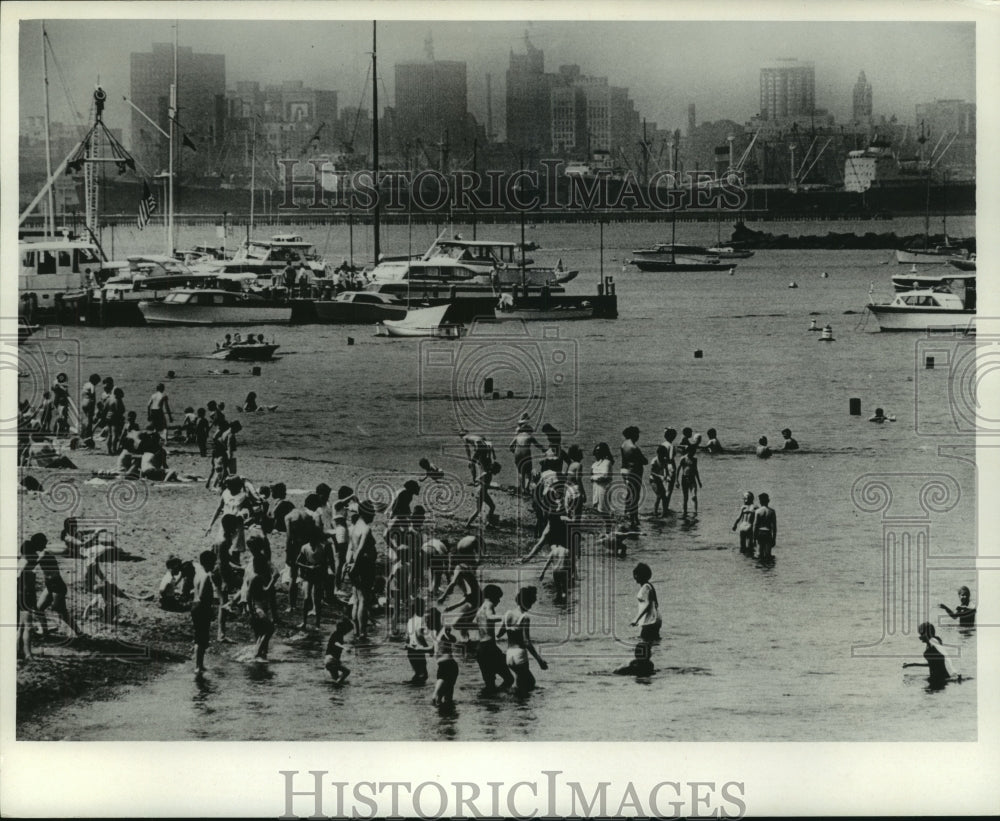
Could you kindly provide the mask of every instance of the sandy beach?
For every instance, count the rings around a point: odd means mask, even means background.
[[[219,491],[204,488],[209,462],[189,446],[169,445],[170,467],[183,475],[202,475],[201,482],[175,483],[96,478],[92,473],[109,469],[115,460],[100,450],[65,450],[76,470],[21,468],[19,477],[31,476],[41,481],[43,492],[19,490],[20,529],[23,534],[45,533],[54,549],[65,517],[77,516],[81,527],[104,527],[113,532],[118,547],[139,559],[103,565],[109,578],[130,595],[154,594],[170,555],[193,560],[222,534],[218,520],[207,536],[206,531],[218,504]],[[191,627],[189,614],[164,611],[156,601],[119,600],[119,620],[112,626],[93,620],[79,624],[86,637],[70,641],[60,624],[47,642],[36,636],[33,646],[34,660],[18,660],[18,722],[69,699],[108,696],[110,688],[139,683],[170,665],[194,663]],[[297,505],[319,484],[361,486],[372,469],[356,465],[255,455],[239,451],[239,471],[257,486],[285,481],[289,499]],[[520,503],[512,486],[502,484],[492,490],[501,524],[490,532],[491,564],[503,563],[502,552],[516,553],[516,522]],[[70,612],[78,619],[90,596],[83,587],[84,560],[60,557],[60,568],[69,588],[67,599]],[[468,532],[463,523],[471,511],[460,511],[454,516],[436,516],[432,534],[451,545]],[[284,618],[277,626],[275,643],[297,632],[299,615],[286,614],[286,589],[279,591],[279,607]],[[253,643],[247,619],[238,618],[226,626],[235,646]],[[323,622],[323,639],[344,607],[343,603],[326,604]],[[276,564],[280,566],[285,534],[272,534],[270,545]],[[399,473],[397,489],[420,473]],[[374,527],[379,537],[386,522],[384,513],[377,516]],[[211,652],[231,651],[233,646],[219,648],[213,637]],[[50,627],[56,627],[57,619],[50,611],[47,616]],[[380,560],[384,560],[385,541],[379,538]],[[378,470],[380,481],[387,474]]]

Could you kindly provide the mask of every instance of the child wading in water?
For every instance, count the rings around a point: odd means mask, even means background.
[[[487,584],[482,591],[484,602],[477,613],[477,623],[479,634],[479,641],[477,649],[477,659],[486,689],[489,693],[497,690],[496,677],[501,676],[500,689],[508,688],[513,684],[514,678],[506,664],[504,655],[497,645],[497,639],[503,637],[504,629],[496,609],[503,595],[501,590],[496,584]]]
[[[947,612],[952,619],[958,619],[961,626],[968,627],[975,626],[976,608],[970,607],[970,602],[971,594],[969,588],[963,585],[958,589],[959,605],[953,610],[942,603],[938,606]]]
[[[739,530],[740,546],[741,552],[752,554],[754,550],[754,538],[753,527],[756,508],[754,504],[754,494],[748,491],[743,494],[743,503],[736,520],[733,525],[732,530]]]
[[[330,674],[335,684],[342,684],[352,672],[342,664],[341,659],[344,648],[344,640],[354,627],[352,621],[348,619],[342,619],[337,624],[328,640],[325,652],[324,663],[325,668]]]
[[[702,485],[698,468],[697,452],[700,440],[700,436],[694,439],[681,459],[678,468],[683,499],[683,514],[687,516],[689,496],[693,504],[694,513],[698,513],[698,504],[697,491]]]
[[[454,687],[457,680],[459,670],[453,654],[457,640],[451,630],[450,626],[444,624],[442,612],[436,608],[432,608],[427,617],[428,627],[434,636],[434,652],[437,663],[437,671],[434,695],[432,702],[435,706],[447,706],[453,704]]]
[[[923,654],[925,663],[904,663],[902,667],[927,667],[929,671],[928,681],[932,689],[940,689],[948,680],[962,681],[962,676],[953,677],[947,667],[944,656],[939,649],[933,646],[932,641],[937,641],[939,645],[943,643],[936,633],[934,626],[928,622],[919,624],[918,631],[919,638],[926,644]]]
[[[667,514],[669,501],[666,488],[669,466],[668,461],[668,450],[666,446],[660,444],[656,449],[656,456],[650,468],[650,475],[649,480],[655,494],[653,513],[654,517]]]
[[[515,678],[515,690],[522,695],[535,688],[536,682],[529,665],[529,654],[534,657],[542,670],[546,670],[548,666],[537,651],[530,637],[530,619],[529,612],[537,599],[537,589],[533,586],[526,586],[519,590],[515,598],[516,608],[505,613],[503,619],[503,627],[506,631],[508,643],[506,658],[507,665]]]
[[[633,578],[640,587],[637,595],[638,607],[636,618],[631,622],[631,626],[640,626],[640,639],[645,642],[659,640],[662,621],[658,609],[658,598],[654,589],[650,582],[652,575],[651,569],[647,564],[639,562],[633,570]]]
[[[434,649],[428,644],[426,634],[427,630],[424,621],[424,601],[420,598],[415,598],[412,603],[411,615],[406,625],[406,648],[407,658],[414,672],[411,682],[423,684],[428,679],[427,662],[427,657]]]

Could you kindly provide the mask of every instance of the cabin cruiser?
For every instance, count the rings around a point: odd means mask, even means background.
[[[926,331],[930,329],[952,329],[967,333],[975,331],[976,311],[974,279],[969,288],[969,282],[961,296],[947,287],[925,288],[897,293],[892,301],[886,304],[869,304],[868,308],[875,317],[881,331]]]
[[[64,307],[81,302],[89,290],[97,285],[105,268],[99,249],[92,242],[61,237],[19,240],[20,265],[18,285],[21,302],[28,309],[24,312],[29,316],[58,312]]]
[[[138,308],[139,302],[155,300],[163,297],[174,288],[208,283],[213,280],[213,275],[193,270],[175,258],[163,255],[146,254],[129,256],[122,262],[109,263],[111,274],[99,287],[92,289],[90,307],[92,321],[102,325],[143,325],[143,317]]]
[[[163,299],[140,301],[138,307],[148,325],[215,325],[220,326],[274,324],[288,323],[291,318],[291,307],[290,303],[273,300],[256,293],[215,288],[179,288],[169,292]]]
[[[261,277],[268,277],[273,274],[282,272],[288,265],[304,263],[314,275],[325,275],[326,265],[316,252],[313,243],[306,241],[299,235],[275,235],[269,240],[248,240],[241,244],[231,259],[223,260],[203,259],[194,265],[194,269],[214,273],[251,273]]]

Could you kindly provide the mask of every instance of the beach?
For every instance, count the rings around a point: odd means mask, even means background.
[[[493,327],[458,342],[376,339],[369,328],[316,326],[266,328],[282,347],[257,377],[247,365],[205,359],[226,329],[66,328],[40,344],[73,348],[71,382],[92,372],[116,377],[130,409],[142,410],[157,381],[165,381],[175,417],[212,399],[225,401],[229,418],[243,421],[238,470],[258,485],[284,481],[296,506],[322,481],[380,499],[421,474],[417,461],[427,456],[449,475],[436,491],[418,499],[433,515],[435,532],[450,543],[461,536],[474,504],[459,429],[467,426],[491,438],[499,458],[498,529],[485,531],[481,581],[500,585],[508,609],[519,586],[536,582],[544,558],[524,567],[516,561],[532,544],[533,515],[512,491],[516,473],[507,447],[521,412],[563,430],[563,445],[580,444],[588,477],[593,445],[607,441],[617,461],[622,428],[634,423],[650,460],[666,427],[717,428],[725,454],[700,456],[699,516],[681,517],[676,494],[668,518],[651,518],[652,497],[643,500],[641,530],[621,560],[590,550],[568,608],[553,605],[551,591],[540,587],[534,632],[550,666],[528,699],[483,698],[475,662],[461,661],[455,715],[439,715],[430,705],[430,690],[402,685],[410,672],[400,643],[381,638],[349,650],[350,683],[334,692],[322,667],[322,646],[333,620],[307,640],[288,643],[293,624],[279,624],[265,673],[234,661],[252,638],[245,622],[233,627],[234,645],[209,645],[207,685],[194,684],[189,618],[141,601],[122,603],[121,636],[161,650],[161,660],[109,664],[101,655],[40,645],[41,665],[19,664],[19,737],[99,739],[381,739],[918,740],[976,738],[975,686],[953,685],[934,699],[899,664],[921,655],[914,624],[892,623],[883,602],[883,582],[894,569],[884,547],[898,535],[875,487],[889,486],[891,499],[927,530],[930,554],[959,557],[925,575],[928,601],[953,604],[958,585],[975,586],[975,484],[969,437],[952,418],[947,367],[923,368],[924,346],[961,343],[875,333],[862,314],[871,282],[886,296],[891,268],[880,251],[762,251],[729,273],[658,275],[621,271],[630,250],[657,240],[664,228],[647,225],[606,226],[605,273],[616,276],[621,319]],[[170,468],[203,477],[201,484],[95,483],[90,471],[112,468],[109,456],[73,451],[77,471],[28,470],[50,491],[18,496],[22,539],[39,530],[55,541],[66,515],[113,523],[118,543],[144,561],[118,563],[116,583],[129,592],[153,592],[170,554],[192,558],[211,544],[205,533],[219,497],[203,488],[208,464],[189,446],[170,446]],[[664,619],[663,638],[653,654],[659,672],[645,684],[609,676],[632,656],[636,588],[630,573],[637,560],[651,565]],[[732,526],[745,490],[770,493],[780,527],[774,568],[740,556]],[[587,226],[549,226],[543,252],[582,270],[576,292],[595,287],[600,249]],[[965,675],[975,673],[975,640],[942,622],[938,629]],[[762,434],[778,445],[783,427],[790,427],[802,450],[759,461],[752,450]],[[309,722],[300,704],[318,695],[331,711],[329,722]],[[276,411],[249,415],[234,411],[251,389]],[[836,342],[822,346],[807,329],[812,318],[833,326]],[[481,381],[490,373],[496,380],[503,400],[484,400]],[[698,223],[686,241],[709,241],[716,227]],[[79,588],[73,560],[60,561],[72,593]],[[897,422],[876,426],[867,421],[879,406]],[[850,416],[849,399],[861,398],[863,415]],[[255,720],[244,717],[247,703],[263,705]],[[942,487],[948,504],[925,501]],[[75,669],[53,660],[72,651]],[[157,718],[157,705],[169,705],[170,719]],[[614,698],[616,711],[592,709]]]

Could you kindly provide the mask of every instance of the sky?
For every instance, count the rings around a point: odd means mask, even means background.
[[[628,87],[641,115],[661,127],[686,129],[688,103],[695,103],[698,122],[729,118],[743,123],[759,111],[759,69],[778,58],[791,57],[815,62],[817,108],[826,108],[842,123],[850,118],[852,89],[861,69],[873,86],[874,114],[895,115],[903,122],[914,122],[914,104],[941,98],[975,99],[975,26],[967,22],[748,22],[742,21],[624,22],[528,21],[456,22],[418,20],[403,22],[379,21],[380,105],[394,101],[394,63],[426,59],[426,39],[431,36],[435,59],[467,62],[469,110],[486,125],[486,73],[492,74],[494,132],[503,137],[505,78],[511,50],[523,54],[525,32],[545,55],[545,70],[553,73],[562,64],[578,64],[584,74],[607,77],[612,85]],[[227,86],[239,80],[259,81],[263,85],[301,79],[307,86],[338,90],[340,107],[371,104],[366,79],[370,61],[372,22],[179,19],[178,42],[199,52],[226,54]],[[49,58],[51,120],[74,124],[73,106],[86,118],[91,93],[98,80],[108,93],[107,123],[127,130],[128,113],[121,97],[129,94],[129,54],[173,39],[173,20],[47,20],[46,25],[53,56]],[[20,22],[19,79],[21,117],[42,113],[40,25],[36,19]]]

